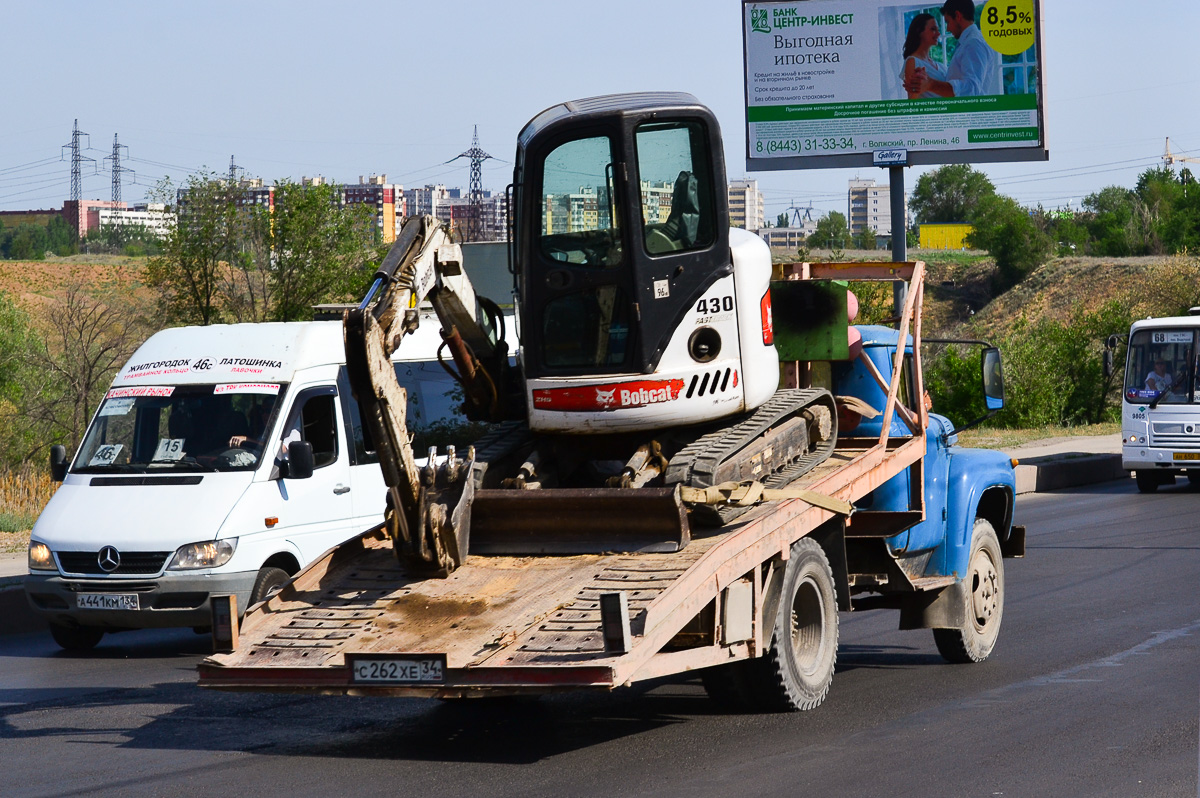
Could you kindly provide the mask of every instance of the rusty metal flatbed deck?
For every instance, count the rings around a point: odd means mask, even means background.
[[[207,658],[200,666],[200,685],[209,688],[347,694],[446,696],[588,688],[609,689],[640,680],[714,665],[760,653],[765,643],[760,597],[756,594],[753,637],[733,644],[670,648],[680,631],[733,582],[759,572],[759,566],[777,557],[787,558],[791,544],[835,516],[833,512],[794,499],[757,507],[735,523],[697,536],[680,552],[517,557],[473,556],[446,579],[428,579],[403,572],[386,540],[368,534],[334,549],[302,571],[284,591],[245,615],[239,649]],[[923,457],[924,436],[877,441],[852,441],[794,484],[853,502]],[[425,655],[444,657],[444,669],[436,683],[382,684],[355,682],[349,660],[370,656]],[[625,654],[606,651],[601,629],[600,594],[619,592],[627,596],[632,645]],[[753,578],[755,591],[762,591],[761,579]]]

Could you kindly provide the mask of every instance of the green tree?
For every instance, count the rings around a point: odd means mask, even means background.
[[[864,226],[854,238],[854,246],[860,249],[869,250],[873,250],[877,248],[877,232],[868,226]]]
[[[1117,186],[1108,186],[1098,192],[1088,195],[1082,203],[1089,214],[1087,226],[1092,242],[1091,246],[1092,254],[1117,257],[1142,254],[1142,232],[1137,228],[1140,215],[1138,196],[1134,191]]]
[[[62,216],[52,216],[47,225],[47,249],[60,257],[76,253],[78,248],[76,231]]]
[[[966,238],[970,247],[986,249],[996,262],[998,270],[997,281],[999,290],[1006,290],[1046,260],[1052,249],[1051,239],[1036,224],[1030,212],[1008,197],[994,194],[981,200],[970,220],[973,229]]]
[[[176,223],[162,242],[160,254],[149,261],[146,272],[146,284],[158,290],[165,315],[170,320],[207,325],[222,320],[221,289],[241,240],[243,213],[238,209],[239,189],[212,173],[198,173],[188,178],[176,207]],[[169,183],[164,182],[154,190],[161,202],[173,198],[174,191]]]
[[[38,225],[30,224],[20,224],[11,230],[4,247],[5,257],[17,260],[42,260],[47,247],[46,228]]]
[[[850,236],[845,216],[839,212],[833,211],[818,220],[814,232],[808,236],[807,243],[809,247],[836,249],[846,247],[850,240]]]
[[[917,220],[922,223],[941,223],[964,222],[970,220],[979,204],[986,198],[995,194],[995,187],[986,175],[965,164],[950,164],[924,174],[917,180],[910,202],[910,208]]]
[[[374,234],[370,222],[373,210],[363,205],[342,205],[336,188],[329,185],[305,185],[281,180],[276,187],[274,213],[265,208],[257,208],[252,226],[257,270],[267,274],[270,293],[270,318],[283,321],[311,318],[312,306],[319,303],[344,299],[362,289],[362,266],[372,253]],[[260,260],[269,254],[266,264]],[[252,276],[248,266],[244,273]]]
[[[786,211],[778,215],[776,222],[776,227],[781,228],[785,228],[789,227],[789,217]]]
[[[1170,219],[1165,223],[1163,231],[1164,243],[1168,251],[1174,254],[1181,254],[1188,251],[1200,251],[1200,186],[1189,169],[1180,170],[1179,179],[1181,194],[1176,201]]]

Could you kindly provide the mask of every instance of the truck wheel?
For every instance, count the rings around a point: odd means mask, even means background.
[[[833,574],[828,559],[818,542],[803,537],[792,546],[768,652],[762,658],[744,663],[747,668],[739,687],[744,687],[761,710],[781,712],[814,709],[822,703],[832,682],[837,654],[839,622]]]
[[[1142,493],[1153,493],[1157,491],[1160,483],[1157,475],[1154,471],[1138,470],[1135,473],[1135,478],[1138,490]]]
[[[982,662],[990,655],[998,636],[1003,614],[1004,582],[1002,555],[997,536],[990,522],[983,518],[976,518],[973,528],[971,548],[967,572],[963,582],[970,592],[965,591],[964,625],[957,629],[934,629],[933,634],[939,652],[944,659],[952,663]]]
[[[100,642],[105,632],[100,628],[84,626],[72,626],[50,623],[50,630],[52,637],[61,648],[68,651],[85,651],[93,648]]]
[[[278,593],[291,577],[284,570],[274,567],[262,567],[258,573],[250,598],[249,605],[252,606],[273,596]]]

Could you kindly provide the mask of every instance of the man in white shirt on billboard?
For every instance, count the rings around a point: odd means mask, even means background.
[[[987,44],[975,23],[975,3],[971,0],[946,0],[941,10],[947,29],[957,40],[957,46],[949,64],[945,81],[930,78],[921,67],[904,83],[907,91],[918,96],[928,92],[944,97],[958,97],[1003,94],[1000,69],[1000,55]]]

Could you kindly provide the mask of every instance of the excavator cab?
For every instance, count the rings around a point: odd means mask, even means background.
[[[526,379],[654,373],[673,334],[715,281],[731,272],[728,214],[721,137],[715,116],[694,97],[683,93],[643,93],[606,96],[569,102],[549,108],[528,122],[518,139],[514,173],[515,241],[510,250],[520,317],[523,373]]]

